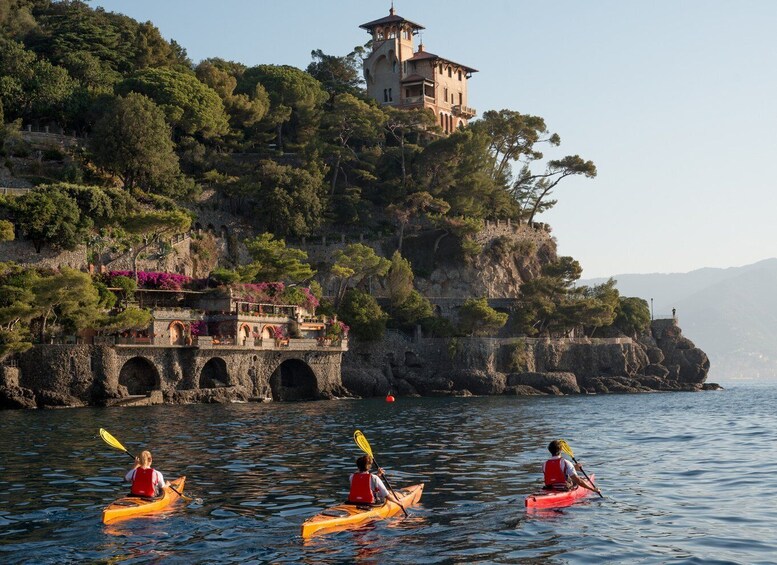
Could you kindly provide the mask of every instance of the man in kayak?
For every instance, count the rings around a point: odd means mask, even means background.
[[[135,458],[135,466],[125,475],[125,481],[132,483],[131,490],[131,495],[153,498],[161,495],[163,486],[170,486],[165,481],[162,474],[157,470],[151,468],[152,458],[150,451],[145,450],[141,452],[140,456]]]
[[[360,457],[355,461],[359,471],[350,475],[350,483],[351,487],[348,499],[348,503],[359,504],[382,504],[385,500],[389,500],[397,504],[401,504],[397,499],[390,494],[380,477],[384,475],[383,469],[378,468],[378,475],[369,473],[373,462],[369,455],[365,455]]]
[[[573,464],[561,455],[562,450],[561,445],[558,440],[552,440],[548,447],[552,457],[543,463],[544,484],[544,489],[549,490],[570,490],[578,486],[601,494],[598,488],[594,485],[590,485],[576,474],[582,467],[578,464]]]

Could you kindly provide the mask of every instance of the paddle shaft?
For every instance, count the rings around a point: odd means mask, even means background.
[[[571,456],[574,463],[578,465],[580,468],[580,470],[590,485],[594,486],[596,488],[594,483],[591,480],[585,471],[580,465],[574,457],[575,456]],[[601,492],[597,490],[597,494],[599,494],[599,496],[603,498],[603,496]]]
[[[174,487],[172,485],[168,485],[171,490],[172,490],[185,500],[193,500],[189,497],[184,495]],[[123,451],[134,460],[137,458],[132,454],[125,448]]]
[[[386,485],[391,493],[397,501],[397,503],[402,510],[406,518],[409,515],[403,505],[400,503],[398,498],[396,494],[390,484],[390,483],[384,472],[383,479],[385,481]],[[371,454],[370,455],[379,469],[380,467],[377,462]]]

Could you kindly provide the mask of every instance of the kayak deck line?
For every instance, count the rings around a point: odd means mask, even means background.
[[[120,498],[110,504],[103,510],[102,521],[105,524],[118,520],[126,519],[154,513],[168,507],[180,498],[180,493],[183,492],[186,476],[181,476],[170,483],[173,488],[167,487],[163,487],[163,496],[156,498],[152,498],[136,496],[131,495]]]
[[[301,536],[306,539],[318,533],[326,533],[344,530],[360,526],[366,523],[387,518],[398,514],[401,510],[400,506],[390,501],[386,501],[381,505],[373,506],[342,503],[324,510],[318,514],[306,520],[301,526]],[[396,490],[396,496],[404,508],[412,506],[418,502],[422,495],[424,484],[420,483],[401,489]]]
[[[562,491],[544,490],[536,492],[526,496],[524,500],[525,507],[528,509],[539,508],[552,508],[568,506],[589,495],[593,492],[581,486],[578,486],[570,490]],[[591,484],[595,484],[594,481],[595,476],[591,473],[590,478]]]

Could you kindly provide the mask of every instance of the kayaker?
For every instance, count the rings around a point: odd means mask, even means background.
[[[165,482],[161,472],[152,468],[152,457],[150,451],[144,450],[135,459],[135,466],[125,475],[125,481],[132,483],[131,490],[132,495],[152,498],[162,495],[162,488],[170,484]]]
[[[582,465],[574,464],[561,456],[561,445],[558,440],[552,440],[548,446],[548,449],[552,457],[543,463],[544,484],[543,488],[547,490],[570,490],[578,486],[601,494],[599,489],[594,485],[590,485],[584,480],[577,475],[577,471],[582,469]]]
[[[383,469],[378,468],[378,474],[376,475],[370,472],[373,461],[369,455],[360,456],[355,462],[359,471],[350,475],[350,485],[351,485],[348,502],[354,504],[382,504],[385,500],[389,500],[393,502],[401,505],[397,499],[390,494],[380,477],[384,475]]]

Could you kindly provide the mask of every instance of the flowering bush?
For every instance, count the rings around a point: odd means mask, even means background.
[[[337,320],[327,323],[326,332],[326,337],[334,339],[341,338],[347,338],[350,327],[341,321]]]
[[[285,336],[284,328],[281,326],[273,325],[268,327],[271,334],[274,339],[283,339],[287,336]]]
[[[280,303],[279,299],[285,288],[284,282],[272,282],[270,283],[249,283],[237,284],[232,286],[233,294],[237,299],[249,302],[267,303],[274,304]]]
[[[193,280],[191,277],[174,273],[160,272],[138,271],[135,273],[131,271],[112,271],[107,273],[106,280],[108,284],[115,278],[121,276],[134,279],[137,275],[138,287],[146,289],[172,290],[174,291],[181,290],[191,285]]]
[[[190,329],[191,335],[194,336],[204,335],[207,331],[207,323],[202,320],[198,321],[191,322]]]

